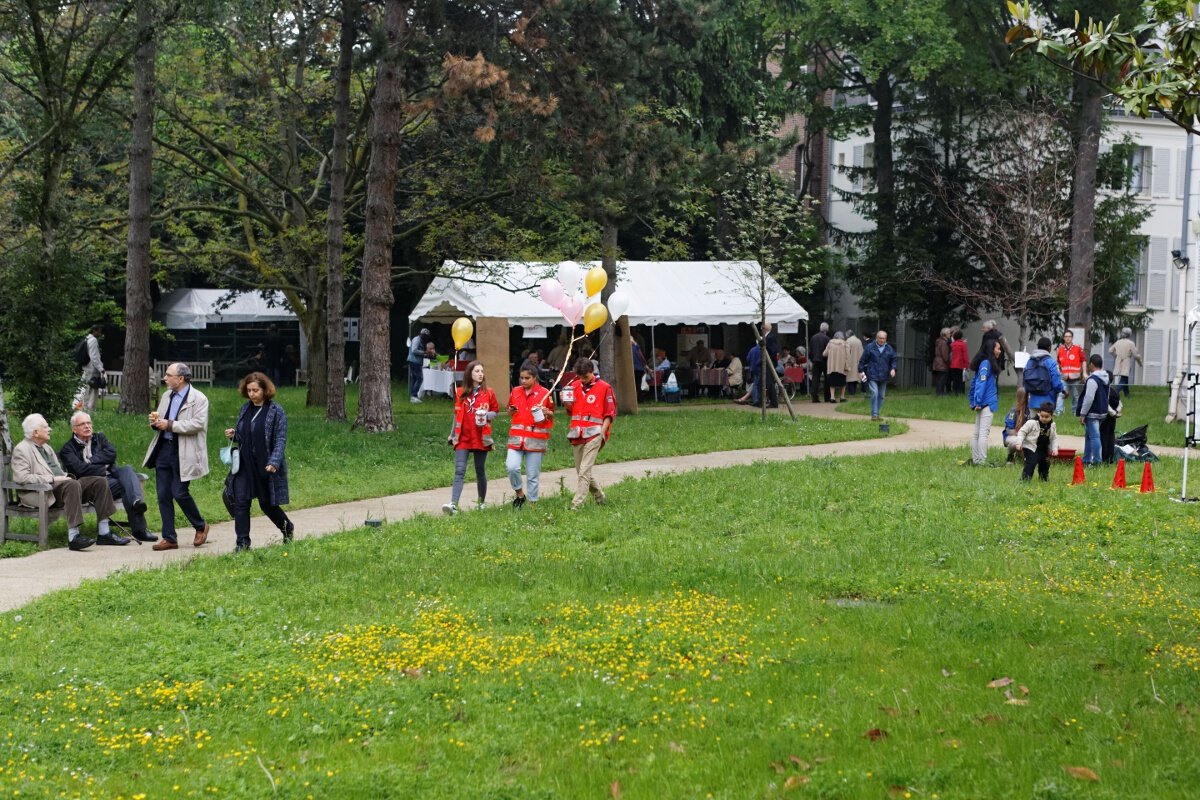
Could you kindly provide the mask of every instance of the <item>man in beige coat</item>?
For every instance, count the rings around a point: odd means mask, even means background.
[[[1113,385],[1124,391],[1125,396],[1129,397],[1129,385],[1132,361],[1136,360],[1138,365],[1142,366],[1143,360],[1132,339],[1132,330],[1127,327],[1122,329],[1119,340],[1109,347],[1109,353],[1114,356],[1115,361],[1112,378]]]
[[[199,548],[206,542],[210,525],[205,521],[189,491],[188,482],[202,477],[209,472],[206,438],[209,404],[206,396],[190,384],[191,371],[186,364],[174,363],[166,369],[163,379],[169,390],[160,401],[157,410],[149,415],[149,424],[156,432],[147,452],[143,467],[155,467],[158,504],[162,521],[162,539],[152,548],[159,551],[178,549],[175,527],[175,502],[195,529],[194,546]]]
[[[48,445],[51,427],[41,414],[31,414],[23,420],[24,439],[13,448],[12,459],[13,481],[19,484],[48,484],[52,486],[55,506],[61,506],[67,513],[69,548],[74,551],[82,550],[97,542],[112,545],[126,545],[130,539],[110,534],[109,519],[116,510],[106,479],[98,477],[72,477],[64,473],[54,449]],[[81,534],[84,501],[94,505],[98,522],[98,539],[94,540]],[[18,496],[23,504],[36,506],[40,499],[40,491],[18,491]]]

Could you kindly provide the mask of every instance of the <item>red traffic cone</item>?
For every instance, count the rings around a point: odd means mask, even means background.
[[[1140,493],[1153,493],[1155,490],[1151,466],[1150,462],[1145,462],[1140,489]]]
[[[1125,460],[1122,457],[1118,462],[1111,487],[1113,489],[1127,489]]]
[[[1071,485],[1079,485],[1085,483],[1085,475],[1081,456],[1076,455],[1075,459],[1073,476],[1071,481]]]

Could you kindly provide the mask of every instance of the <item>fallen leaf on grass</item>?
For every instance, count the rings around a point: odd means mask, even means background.
[[[992,714],[987,714],[976,718],[981,723],[986,724],[1001,723],[1005,720],[998,715]]]
[[[610,794],[613,800],[620,800],[622,793],[621,787],[619,781],[613,781],[610,785]]]
[[[942,676],[946,678],[952,677],[955,673],[948,669],[942,667],[941,672]]]
[[[1028,700],[1020,698],[1013,698],[1011,697],[1006,700],[1006,704],[1017,706],[1029,706],[1030,702]]]
[[[1102,709],[1098,706],[1094,704],[1086,704],[1084,707],[1087,712],[1098,714],[1102,713]]]
[[[1007,676],[1001,678],[995,679],[987,684],[987,688],[1002,688],[1008,686],[1014,682],[1012,678]]]
[[[786,771],[786,767],[783,763],[779,762],[771,762],[770,766],[777,774],[782,774]]]
[[[880,711],[891,717],[898,717],[900,714],[900,710],[896,708],[892,707],[880,707]]]
[[[812,766],[807,762],[795,755],[789,755],[789,761],[798,767],[801,771],[808,771]]]
[[[891,785],[888,790],[889,797],[894,798],[901,798],[910,792],[909,787],[898,785]]]
[[[888,733],[884,730],[877,728],[869,730],[863,734],[863,738],[866,738],[871,741],[876,742],[888,737]]]
[[[686,748],[683,744],[677,743],[673,741],[669,743],[669,747],[672,752],[680,753],[684,753]]]
[[[1021,693],[1026,696],[1029,695],[1030,691],[1027,686],[1023,685],[1019,685],[1018,688]]]
[[[1097,773],[1087,767],[1075,766],[1063,766],[1064,770],[1070,775],[1076,779],[1094,782],[1098,782],[1100,779]]]
[[[791,775],[785,780],[784,787],[787,790],[795,789],[807,784],[810,782],[810,777],[806,775]]]

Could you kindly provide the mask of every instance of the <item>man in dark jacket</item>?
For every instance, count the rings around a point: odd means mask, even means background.
[[[829,326],[827,322],[822,322],[819,327],[819,331],[810,338],[808,355],[811,366],[809,382],[810,382],[810,393],[812,402],[818,402],[823,399],[826,393],[822,393],[820,387],[825,372],[826,362],[824,354],[830,338],[828,334]]]
[[[128,465],[117,466],[117,455],[115,447],[102,433],[94,432],[90,415],[80,410],[71,417],[72,436],[61,447],[58,454],[64,470],[69,474],[78,477],[93,476],[106,478],[113,500],[121,500],[128,515],[131,531],[134,537],[143,542],[155,542],[159,537],[148,532],[145,514],[147,508],[140,479],[132,467]]]
[[[880,420],[888,382],[896,376],[897,356],[893,347],[887,342],[888,336],[887,331],[879,330],[874,341],[866,346],[858,364],[860,379],[866,381],[871,394],[871,420]]]
[[[776,378],[778,371],[778,359],[780,348],[778,337],[771,323],[765,322],[763,329],[763,340],[767,351],[763,356],[768,371],[765,387],[760,387],[760,398],[766,398],[768,408],[778,408],[778,384]],[[766,389],[763,395],[762,389]]]

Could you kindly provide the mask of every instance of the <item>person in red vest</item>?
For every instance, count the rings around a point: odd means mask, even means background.
[[[1064,332],[1062,344],[1056,349],[1056,359],[1065,390],[1064,394],[1058,397],[1055,414],[1063,414],[1064,406],[1064,398],[1070,399],[1070,408],[1074,408],[1075,399],[1082,379],[1086,358],[1083,348],[1073,342],[1073,332],[1069,328]]]
[[[579,509],[591,493],[597,504],[604,504],[606,497],[592,474],[598,453],[610,436],[612,424],[617,412],[614,394],[611,385],[595,376],[595,366],[589,357],[580,357],[575,364],[576,378],[564,388],[561,398],[564,405],[572,415],[567,437],[572,446],[577,477],[577,489],[571,504],[571,510]]]
[[[473,455],[477,480],[478,500],[477,507],[482,509],[485,504],[487,490],[486,459],[493,446],[491,422],[497,416],[498,402],[496,395],[486,384],[483,364],[478,361],[472,361],[465,372],[462,386],[458,388],[455,401],[453,426],[447,442],[454,448],[455,468],[451,501],[441,507],[443,512],[449,515],[457,514],[459,501],[463,488],[468,458]]]
[[[548,390],[537,382],[536,366],[527,362],[519,370],[519,384],[510,394],[509,409],[512,415],[506,460],[506,470],[515,495],[512,505],[513,509],[519,509],[528,501],[532,504],[538,503],[538,497],[541,462],[546,451],[553,424],[553,403]],[[523,490],[521,472],[523,463],[526,473],[527,491]]]

